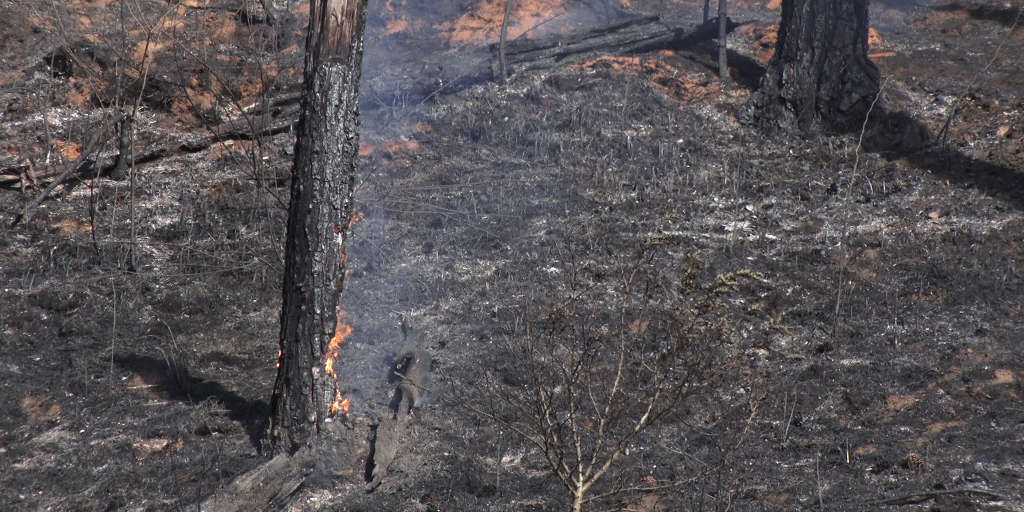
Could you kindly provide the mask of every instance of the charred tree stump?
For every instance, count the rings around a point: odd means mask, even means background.
[[[757,90],[745,106],[741,118],[745,121],[769,129],[800,129],[804,131],[823,129],[841,132],[852,131],[861,125],[880,87],[880,73],[868,57],[868,0],[783,0],[782,17],[776,52]]]
[[[280,339],[281,357],[272,400],[268,441],[275,452],[294,453],[301,447],[314,445],[326,431],[340,394],[328,354],[331,343],[339,334],[339,300],[345,277],[345,250],[353,207],[353,191],[359,141],[359,95],[366,0],[311,0],[305,67],[305,92],[297,136],[285,250],[285,261]]]

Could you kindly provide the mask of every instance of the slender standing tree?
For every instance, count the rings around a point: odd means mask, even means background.
[[[850,131],[859,128],[880,87],[880,73],[868,57],[868,0],[783,0],[781,21],[776,52],[757,90],[745,106],[741,117],[746,121],[768,128],[799,128],[805,131],[817,130]]]
[[[727,39],[728,31],[727,4],[726,0],[719,0],[718,9],[719,30],[718,41],[718,62],[720,79],[724,84],[729,81],[730,76],[729,74],[727,60]]]
[[[359,95],[366,0],[311,0],[304,75],[305,90],[296,143],[286,242],[280,341],[281,356],[272,401],[268,440],[275,451],[290,453],[317,440],[341,395],[331,365],[329,347],[341,334],[339,299],[345,279],[345,247],[353,209],[353,191],[359,141]]]

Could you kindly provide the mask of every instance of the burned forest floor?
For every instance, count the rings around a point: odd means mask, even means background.
[[[391,398],[388,371],[405,344],[397,324],[406,318],[434,358],[428,400],[416,410],[382,486],[367,494],[362,481],[315,474],[289,498],[285,510],[566,510],[570,498],[536,447],[513,433],[501,400],[530,387],[520,349],[536,324],[571,337],[570,325],[594,334],[690,340],[693,393],[635,438],[593,492],[622,491],[588,504],[586,510],[837,510],[1024,511],[1024,41],[1018,4],[990,1],[872,1],[872,57],[885,79],[871,129],[852,134],[763,134],[735,120],[772,51],[779,15],[769,1],[732,1],[731,84],[718,80],[710,42],[631,55],[612,54],[543,71],[515,72],[505,86],[485,80],[451,86],[444,74],[470,63],[495,36],[496,2],[439,2],[428,9],[396,0],[371,3],[363,90],[362,141],[356,198],[360,215],[349,244],[349,275],[342,300],[353,333],[342,348],[340,382],[352,405],[351,435],[362,441]],[[294,136],[289,128],[302,59],[303,7],[269,17],[259,2],[217,0],[35,3],[0,0],[0,403],[0,509],[22,511],[187,510],[267,458],[259,452],[276,371],[285,225]],[[522,2],[512,36],[593,26],[629,16],[659,14],[668,27],[688,29],[700,22],[699,1]],[[117,105],[133,113],[135,166],[114,180]],[[627,398],[641,404],[648,388],[635,381]],[[639,297],[643,313],[635,318],[620,314]],[[689,319],[685,329],[664,328],[666,318]],[[433,62],[417,51],[452,62],[440,73]],[[630,286],[642,272],[649,288]],[[612,378],[596,365],[593,379]]]

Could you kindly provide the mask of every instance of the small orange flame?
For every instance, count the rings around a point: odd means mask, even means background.
[[[328,375],[336,382],[338,377],[334,365],[335,361],[340,353],[341,346],[344,341],[355,330],[352,326],[344,323],[343,318],[345,311],[339,307],[338,311],[337,322],[334,335],[330,341],[327,352],[325,354],[325,362],[324,367]],[[340,390],[336,389],[334,402],[330,405],[330,414],[333,416],[339,411],[347,413],[351,404],[351,400],[344,398]]]
[[[348,229],[351,229],[355,224],[359,222],[365,217],[365,212],[359,211],[352,216],[349,221]]]
[[[346,414],[349,412],[351,404],[351,399],[343,398],[341,392],[337,390],[335,400],[330,406],[330,415],[335,416],[339,411]]]
[[[341,308],[340,303],[337,312],[336,327],[324,357],[324,368],[327,374],[337,383],[338,377],[334,364],[340,354],[341,346],[347,337],[354,333],[354,328],[343,321],[345,310]],[[335,396],[333,401],[330,405],[330,415],[334,416],[339,412],[348,413],[351,405],[351,400],[344,397],[339,389],[335,388]],[[362,212],[358,212],[349,219],[346,229],[346,233],[366,215]],[[340,257],[341,266],[344,266],[347,260],[347,253],[341,252]],[[337,235],[341,236],[339,229],[336,224],[335,229]],[[346,269],[346,277],[349,270]]]

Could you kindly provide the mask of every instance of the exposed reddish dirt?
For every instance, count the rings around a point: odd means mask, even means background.
[[[516,75],[507,87],[487,83],[425,98],[405,95],[419,77],[393,71],[430,51],[465,60],[476,43],[452,42],[466,4],[440,1],[425,13],[403,0],[372,4],[358,197],[364,217],[354,230],[344,303],[353,332],[341,347],[338,373],[355,416],[379,415],[391,398],[387,374],[403,343],[397,317],[412,319],[436,359],[433,398],[414,414],[405,444],[381,487],[367,495],[362,484],[316,474],[292,497],[291,510],[565,510],[568,494],[545,468],[540,452],[499,424],[470,411],[487,399],[484,377],[498,371],[509,388],[521,385],[521,360],[503,350],[527,316],[549,314],[577,295],[589,299],[578,311],[603,333],[622,298],[622,269],[644,268],[670,282],[724,283],[729,298],[710,312],[725,334],[707,351],[723,354],[696,396],[638,438],[598,488],[642,487],[593,504],[601,510],[1024,510],[1024,358],[1020,350],[1024,332],[1024,39],[1017,6],[997,1],[872,1],[873,55],[885,79],[882,108],[894,115],[865,133],[769,139],[734,120],[772,46],[778,2],[730,1],[740,26],[730,38],[733,85],[718,82],[711,46],[625,57],[611,56],[549,72]],[[91,133],[108,133],[99,155],[116,151],[111,104],[138,101],[136,144],[193,140],[256,115],[253,103],[294,90],[301,72],[303,5],[270,26],[260,1],[133,2],[126,41],[121,45],[119,2],[90,0],[48,4],[0,1],[0,199],[0,349],[0,502],[9,510],[186,510],[266,458],[257,453],[275,373],[288,176],[294,140],[287,130],[252,141],[228,139],[197,151],[179,151],[138,166],[134,184],[86,174],[55,190],[28,221],[9,227],[54,176],[87,151]],[[636,13],[661,13],[671,26],[695,26],[702,1],[565,2],[564,28],[597,23],[624,6]],[[682,285],[649,300],[652,308],[689,308],[697,304]],[[494,41],[492,18],[486,24],[479,41]],[[638,248],[652,251],[651,260],[637,261]],[[476,14],[501,3],[473,4]]]

